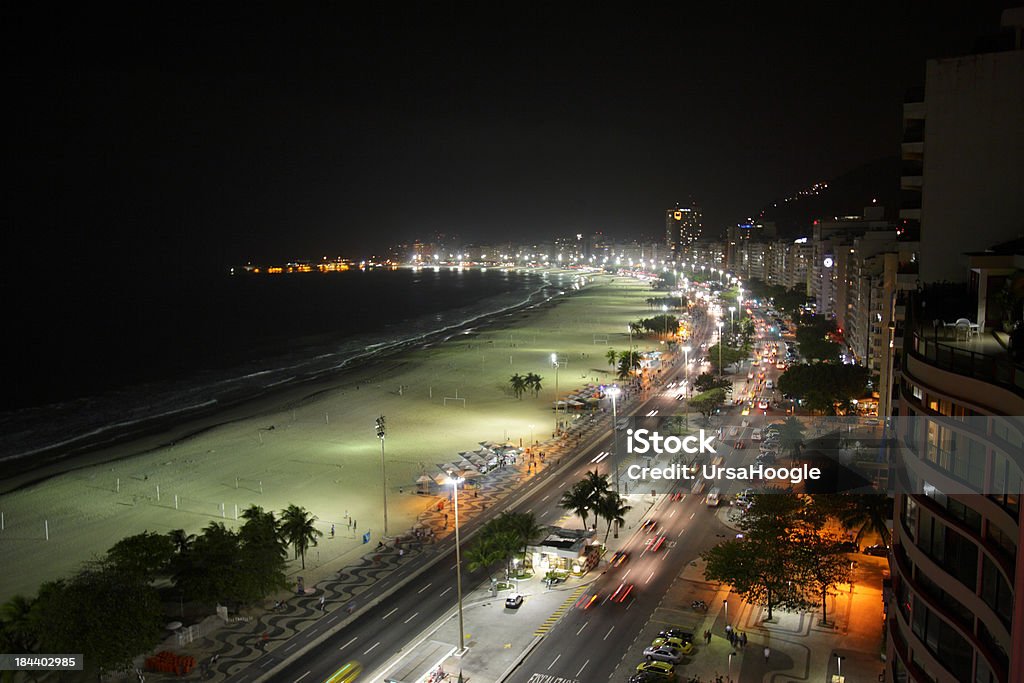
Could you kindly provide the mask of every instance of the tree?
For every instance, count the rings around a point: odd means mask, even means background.
[[[716,374],[720,374],[725,368],[742,360],[747,357],[747,352],[740,348],[736,348],[732,347],[727,344],[721,347],[721,354],[719,350],[721,344],[715,344],[708,349],[708,358]]]
[[[859,544],[865,536],[874,533],[880,537],[884,545],[889,546],[891,542],[891,535],[887,521],[892,515],[893,501],[885,494],[826,494],[815,496],[815,505],[825,514],[836,519],[844,529],[855,532],[854,542]]]
[[[838,584],[849,583],[851,579],[851,571],[850,562],[840,550],[837,539],[831,538],[815,533],[803,533],[793,540],[793,546],[800,574],[798,580],[811,597],[820,598],[822,613],[821,625],[827,625],[827,600],[830,595],[834,595],[833,590]]]
[[[689,406],[695,409],[703,415],[706,421],[724,404],[726,397],[725,390],[721,388],[717,388],[699,394],[693,397],[689,401]]]
[[[861,366],[845,364],[816,363],[791,365],[779,378],[778,387],[783,394],[800,399],[812,410],[834,413],[836,404],[863,396],[866,390],[869,370]]]
[[[564,493],[559,503],[559,507],[572,512],[580,517],[585,530],[587,527],[587,520],[593,504],[590,487],[581,481]]]
[[[0,652],[11,653],[32,653],[36,652],[37,637],[35,633],[32,612],[35,600],[16,594],[0,607]]]
[[[72,652],[87,653],[86,666],[97,675],[129,667],[136,656],[153,648],[163,635],[161,602],[156,590],[138,574],[126,573],[103,562],[86,566],[70,579],[42,584],[34,610],[36,617],[36,634],[41,652]]]
[[[505,555],[497,540],[489,535],[481,533],[474,544],[469,547],[464,554],[468,569],[472,572],[482,569],[488,570],[504,559]],[[488,577],[493,576],[493,571],[488,571]]]
[[[513,393],[517,399],[521,399],[522,394],[527,390],[526,378],[516,373],[510,378],[509,383]]]
[[[257,597],[264,595],[287,585],[285,574],[287,551],[287,546],[280,532],[280,525],[272,512],[264,511],[261,506],[251,505],[242,512],[241,516],[245,521],[239,532],[241,547],[241,575],[245,577],[251,595]]]
[[[291,504],[281,514],[281,534],[287,545],[291,546],[294,550],[296,558],[301,558],[302,568],[305,569],[304,559],[307,548],[318,545],[318,538],[323,536],[323,532],[316,528],[315,523],[316,517],[301,507]]]
[[[176,552],[180,555],[185,553],[190,549],[192,544],[196,538],[194,534],[188,534],[182,529],[177,529],[167,532],[175,547]]]
[[[594,510],[596,516],[605,520],[607,524],[604,542],[606,545],[611,528],[613,524],[621,525],[625,523],[624,515],[633,507],[626,504],[624,500],[618,493],[609,491],[606,495],[602,496],[598,502]]]
[[[827,362],[837,362],[839,358],[839,346],[831,338],[837,332],[835,321],[816,314],[816,316],[804,316],[796,331],[796,340],[800,347],[800,352],[805,358]]]
[[[175,556],[171,564],[174,584],[180,591],[201,602],[212,603],[231,600],[241,602],[238,592],[241,550],[239,535],[218,522],[211,522],[194,540],[188,550]]]
[[[107,559],[113,567],[121,571],[139,576],[143,580],[148,583],[160,576],[169,573],[171,561],[176,551],[175,540],[169,535],[145,531],[143,533],[123,538],[107,551]]]
[[[628,351],[619,353],[618,368],[618,378],[625,379],[635,370],[641,369],[641,358],[639,353],[635,351]]]
[[[794,462],[798,459],[799,450],[802,445],[804,436],[804,429],[803,425],[797,418],[790,416],[785,419],[779,426],[779,439],[781,448],[785,451],[789,451]]]
[[[707,372],[703,372],[698,376],[694,382],[694,387],[700,392],[705,392],[717,388],[724,388],[732,385],[732,381],[724,378],[720,379],[715,375]]]
[[[615,367],[618,357],[618,352],[613,349],[608,349],[605,355],[609,365]]]
[[[538,396],[542,388],[542,377],[532,372],[526,375],[524,379],[525,387],[533,391],[535,397]]]

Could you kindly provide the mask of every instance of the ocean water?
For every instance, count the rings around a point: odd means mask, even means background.
[[[7,388],[0,411],[0,461],[22,460],[41,453],[101,445],[144,429],[147,424],[214,409],[271,391],[275,387],[321,377],[378,355],[424,342],[509,309],[545,298],[569,283],[537,273],[496,270],[403,269],[265,276],[219,274],[205,277],[96,278],[52,288],[47,295],[14,310],[19,347],[6,371]]]

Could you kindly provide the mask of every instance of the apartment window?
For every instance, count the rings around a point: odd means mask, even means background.
[[[984,445],[964,434],[957,434],[954,443],[955,448],[954,469],[953,474],[959,479],[966,482],[979,492],[984,490],[986,456],[986,449]]]
[[[978,656],[977,661],[974,683],[999,683],[999,682],[995,675],[991,670],[985,658]]]
[[[923,393],[919,386],[913,385],[911,388],[912,395],[919,401],[923,401]]]
[[[966,630],[972,630],[973,624],[973,614],[969,609],[935,583],[923,572],[917,571],[915,567],[915,578],[922,592],[951,613],[958,621],[960,626]]]
[[[982,587],[981,596],[987,605],[994,610],[1007,629],[1011,631],[1012,621],[1012,609],[1014,598],[1013,591],[1001,572],[987,554],[982,553]]]
[[[990,521],[987,526],[986,536],[1006,557],[1010,565],[1015,565],[1017,556],[1017,544],[1015,538],[1004,532]]]
[[[917,537],[917,533],[918,513],[919,507],[916,501],[909,495],[903,495],[902,517],[903,525],[912,541],[916,543]]]
[[[949,574],[960,581],[972,592],[976,590],[977,574],[977,547],[962,535],[947,526],[928,511],[922,508],[918,546],[925,554],[938,564]]]
[[[1020,499],[1020,494],[1022,487],[1021,475],[1015,463],[1002,452],[996,451],[993,457],[993,471],[990,497],[1009,512],[1015,519],[1019,517]]]
[[[978,626],[977,633],[979,639],[997,659],[1002,669],[1005,671],[1009,669],[1009,658],[1005,650],[993,636],[983,621],[979,619],[977,622]],[[979,656],[978,659],[980,663],[983,658]]]
[[[955,628],[936,614],[920,599],[915,598],[912,631],[941,665],[954,675],[957,680],[970,681],[974,648],[958,633]]]

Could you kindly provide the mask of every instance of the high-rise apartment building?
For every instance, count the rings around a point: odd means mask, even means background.
[[[665,246],[674,256],[677,261],[692,251],[693,243],[702,236],[702,214],[700,209],[695,203],[683,208],[677,204],[675,208],[666,210],[665,233]]]
[[[898,446],[893,453],[895,495],[891,567],[892,589],[887,608],[887,680],[944,683],[1017,683],[1024,680],[1024,529],[1021,517],[1024,477],[1024,362],[1020,303],[1004,285],[1024,266],[1024,243],[1018,239],[1024,213],[1024,53],[1021,49],[1024,8],[1004,12],[1003,25],[1013,28],[1015,39],[1005,51],[928,62],[924,94],[905,106],[900,241],[893,308],[892,425]],[[968,282],[968,286],[931,284],[939,281]]]

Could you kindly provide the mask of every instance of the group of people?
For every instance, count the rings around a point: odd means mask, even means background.
[[[726,636],[732,646],[746,647],[747,639],[746,633],[733,629],[731,625],[727,625],[725,628]],[[707,642],[710,642],[710,632],[706,632],[706,638]]]

